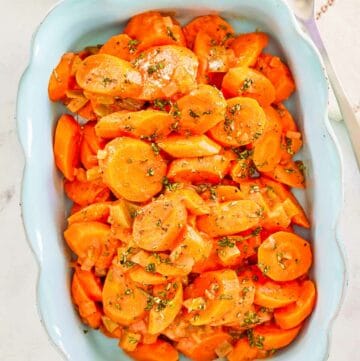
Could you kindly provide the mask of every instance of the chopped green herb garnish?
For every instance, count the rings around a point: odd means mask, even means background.
[[[250,88],[254,81],[252,79],[248,78],[246,78],[243,83],[241,89],[241,91],[246,91]]]
[[[153,273],[156,272],[156,268],[155,263],[149,263],[145,268],[146,271],[149,272]]]
[[[137,47],[139,43],[139,41],[135,39],[131,39],[128,43],[129,54],[130,53],[134,53],[137,49]]]

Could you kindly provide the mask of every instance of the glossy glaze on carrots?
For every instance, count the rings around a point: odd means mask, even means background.
[[[294,340],[316,304],[316,287],[307,275],[313,261],[310,243],[293,232],[293,225],[310,228],[309,219],[289,188],[304,188],[303,163],[292,159],[302,146],[302,136],[292,116],[283,103],[295,90],[295,84],[289,68],[280,58],[267,53],[268,36],[264,33],[235,34],[231,25],[217,15],[199,16],[183,27],[172,17],[154,11],[132,17],[121,34],[114,35],[102,46],[85,48],[81,53],[65,53],[51,75],[48,88],[50,100],[62,102],[69,112],[59,118],[55,132],[54,147],[55,163],[64,176],[64,191],[74,203],[63,238],[76,256],[71,288],[72,299],[84,323],[119,341],[119,345],[132,359],[140,361],[177,361],[181,352],[193,361],[210,361],[220,357],[232,361],[242,361],[268,357]]]

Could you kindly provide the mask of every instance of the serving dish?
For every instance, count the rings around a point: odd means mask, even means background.
[[[148,5],[142,1],[133,1],[130,5],[122,0],[91,1],[83,0],[64,0],[51,11],[39,28],[34,38],[30,63],[21,80],[18,96],[17,113],[19,135],[26,157],[22,198],[24,223],[30,244],[39,263],[38,306],[42,321],[51,339],[68,360],[126,360],[130,358],[121,353],[116,341],[108,339],[97,332],[87,331],[77,317],[70,300],[69,293],[70,270],[68,266],[70,255],[64,244],[62,236],[67,206],[62,190],[62,181],[54,166],[52,151],[52,137],[55,121],[64,109],[48,102],[47,91],[48,77],[61,54],[71,49],[80,49],[85,46],[101,43],[110,36],[120,32],[123,25],[131,15],[152,9],[174,13],[179,20],[184,23],[194,16],[217,12],[232,24],[237,32],[253,31],[258,28],[268,33],[276,40],[270,45],[272,53],[284,55],[292,70],[299,90],[288,105],[295,114],[306,143],[300,156],[306,163],[308,188],[302,200],[304,207],[310,215],[313,225],[311,234],[304,234],[313,241],[314,253],[313,276],[318,284],[318,298],[316,310],[299,338],[292,346],[277,354],[274,360],[323,360],[327,358],[330,326],[339,306],[345,279],[345,267],[339,246],[336,227],[342,201],[341,165],[327,117],[327,83],[320,59],[314,47],[301,32],[288,7],[280,0],[264,0],[260,2],[221,0],[212,1],[211,6],[204,0],[195,2],[188,0],[173,0],[170,7],[168,0],[157,0]]]

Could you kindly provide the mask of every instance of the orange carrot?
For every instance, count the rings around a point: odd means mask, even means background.
[[[131,352],[127,352],[129,356],[133,359],[137,361],[178,361],[179,358],[177,350],[167,342],[162,340],[158,340],[153,344],[139,344],[135,350]]]
[[[234,51],[236,59],[236,66],[251,66],[255,65],[257,59],[261,52],[267,45],[269,40],[268,36],[265,33],[259,32],[252,33],[242,34],[236,37],[231,44],[231,47]]]
[[[124,60],[129,61],[131,58],[131,54],[136,51],[137,41],[132,39],[126,34],[119,34],[110,38],[99,50],[99,54],[105,54],[112,55]]]
[[[251,361],[256,359],[257,357],[258,352],[256,348],[250,346],[249,341],[245,338],[241,338],[236,344],[234,348],[229,354],[227,357],[229,361]]]
[[[66,93],[71,87],[74,82],[74,78],[71,73],[72,65],[74,60],[76,56],[74,53],[65,53],[62,57],[59,63],[56,67],[52,72],[49,81],[48,89],[48,93],[50,100],[55,101],[63,100],[66,96]]]
[[[63,114],[59,119],[56,127],[54,141],[54,151],[55,163],[66,179],[73,181],[75,174],[75,169],[79,162],[79,156],[81,136],[81,131],[79,125],[71,115]]]
[[[227,100],[227,111],[225,115],[225,119],[216,125],[214,128],[210,129],[209,133],[213,139],[225,146],[234,146],[236,147],[248,144],[253,142],[261,136],[265,128],[266,120],[265,113],[259,105],[256,100],[249,98],[241,97],[238,97]]]
[[[275,99],[275,89],[271,82],[261,73],[253,69],[245,67],[236,67],[230,69],[224,77],[222,85],[222,89],[226,97],[231,97],[240,96],[251,97],[255,99],[263,106],[270,105]]]
[[[95,122],[87,122],[83,127],[83,136],[81,144],[81,148],[80,155],[81,161],[85,168],[88,169],[98,166],[98,161],[96,156],[98,151],[103,148],[105,144],[103,140],[98,137],[95,133]]]
[[[175,130],[180,133],[187,136],[194,134],[202,134],[223,120],[225,113],[227,104],[221,92],[212,86],[206,85],[198,85],[198,87],[179,99],[173,106],[171,112],[175,119]]]
[[[88,296],[91,300],[96,301],[102,301],[102,287],[101,283],[100,278],[96,277],[94,273],[91,271],[82,270],[80,267],[77,267],[75,271],[77,277],[81,285]]]
[[[99,164],[103,172],[103,180],[117,197],[123,197],[128,200],[139,202],[148,200],[156,194],[162,189],[162,182],[166,169],[166,165],[162,157],[154,152],[151,145],[139,140],[124,137],[113,140],[107,144],[104,151],[104,155],[100,155]]]
[[[272,171],[268,172],[264,172],[264,175],[273,179],[279,182],[287,185],[291,187],[300,188],[305,188],[305,181],[304,176],[302,172],[299,167],[301,163],[290,161],[283,165],[278,164]]]
[[[173,199],[168,199],[165,197],[152,202],[143,208],[140,213],[135,219],[133,229],[134,242],[140,247],[146,250],[153,251],[162,251],[171,249],[175,240],[185,225],[187,214],[185,206],[180,202]]]
[[[261,54],[257,60],[256,69],[263,73],[272,83],[274,85],[276,97],[275,98],[276,104],[285,100],[294,92],[295,88],[295,84],[289,68],[281,61],[279,57],[266,54]]]
[[[280,231],[272,234],[261,245],[258,250],[258,265],[262,272],[275,281],[291,281],[307,273],[312,263],[312,254],[310,244],[302,238],[292,233]]]
[[[168,279],[167,277],[157,273],[148,272],[143,268],[139,266],[135,266],[130,269],[127,275],[133,281],[144,286],[151,285],[155,285],[162,284],[166,283]]]
[[[311,313],[314,307],[316,299],[316,291],[315,286],[313,282],[309,280],[302,282],[299,298],[296,301],[296,302],[283,308],[276,310],[274,314],[275,322],[283,329],[291,329],[301,324]]]
[[[78,84],[87,91],[100,94],[123,97],[134,97],[138,96],[142,89],[142,75],[128,62],[112,55],[104,54],[90,55],[83,61],[76,74],[76,79]]]
[[[261,208],[256,202],[249,200],[240,200],[236,201],[232,201],[218,204],[213,206],[209,215],[205,215],[198,217],[197,225],[200,230],[212,236],[225,236],[234,234],[257,226],[261,220],[263,212]]]
[[[274,108],[277,112],[279,116],[279,120],[280,120],[283,131],[285,133],[288,131],[292,131],[297,132],[298,130],[297,126],[294,119],[291,114],[288,110],[282,103],[274,104]]]

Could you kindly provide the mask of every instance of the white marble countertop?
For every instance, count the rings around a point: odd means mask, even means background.
[[[1,2],[0,25],[1,54],[0,59],[0,218],[1,245],[0,262],[2,271],[0,277],[0,361],[57,361],[63,360],[50,343],[46,334],[40,323],[36,308],[35,288],[37,276],[37,266],[25,237],[20,216],[20,192],[23,163],[23,155],[17,139],[15,121],[15,106],[18,81],[28,61],[31,35],[50,7],[54,5],[54,0],[14,0]],[[345,242],[348,271],[348,285],[343,305],[334,325],[329,360],[334,361],[346,361],[358,359],[358,346],[360,342],[360,334],[358,330],[360,318],[360,230],[360,177],[343,123],[332,122],[340,145],[344,165],[343,174],[345,185],[345,203],[341,225],[341,231]],[[357,113],[360,117],[360,11],[359,0],[317,0],[317,7],[320,15],[318,22],[333,63]]]

